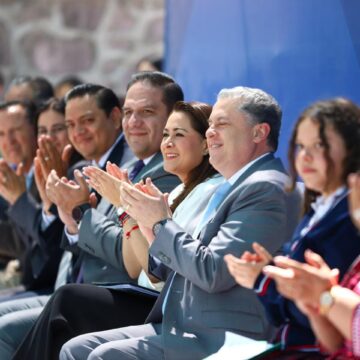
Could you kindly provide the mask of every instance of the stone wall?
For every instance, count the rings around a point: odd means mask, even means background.
[[[8,81],[15,75],[42,75],[50,79],[54,83],[66,75],[76,74],[86,81],[100,83],[111,87],[119,93],[123,93],[130,74],[134,71],[136,63],[145,56],[162,56],[163,49],[164,0],[0,0],[0,68]]]

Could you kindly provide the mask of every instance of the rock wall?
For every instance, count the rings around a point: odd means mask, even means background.
[[[75,74],[89,82],[95,82],[111,87],[120,94],[124,92],[126,84],[138,61],[145,56],[162,56],[163,48],[164,0],[0,0],[0,68],[6,79],[10,80],[14,75],[42,75],[50,79],[54,83],[66,75]]]

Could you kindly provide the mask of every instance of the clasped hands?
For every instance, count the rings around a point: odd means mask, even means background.
[[[7,164],[5,160],[0,159],[0,193],[3,198],[8,201],[9,205],[13,205],[18,199],[26,190],[26,184],[24,172],[22,162],[18,165],[16,170],[14,170]]]
[[[37,188],[42,201],[43,208],[45,212],[48,212],[52,204],[52,202],[46,194],[46,181],[51,171],[54,170],[61,177],[66,175],[73,148],[70,144],[64,147],[62,154],[61,155],[53,143],[50,136],[46,135],[41,135],[38,140],[38,148],[36,152],[36,156],[34,159],[34,175]]]
[[[149,177],[144,183],[140,182],[136,184],[132,184],[128,177],[127,171],[119,169],[115,164],[107,163],[106,172],[98,168],[92,166],[84,168],[84,173],[88,178],[87,182],[92,187],[112,204],[117,207],[122,207],[138,224],[143,234],[150,243],[153,239],[152,228],[155,223],[163,219],[173,217],[168,204],[168,194],[163,194],[152,182]]]
[[[283,296],[295,302],[299,309],[307,315],[318,313],[318,307],[320,295],[337,283],[339,273],[338,269],[330,269],[319,255],[310,250],[306,250],[305,255],[306,263],[302,263],[284,256],[276,256],[274,259],[268,251],[263,247],[257,243],[253,243],[254,254],[246,251],[239,259],[230,254],[225,256],[224,259],[227,264],[229,272],[235,279],[238,284],[247,288],[253,289],[256,280],[261,272],[273,279],[276,283],[277,289]],[[272,259],[276,266],[268,265]]]

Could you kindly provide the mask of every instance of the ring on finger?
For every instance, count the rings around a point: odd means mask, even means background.
[[[45,156],[44,159],[45,161],[49,161],[51,159],[47,156]]]

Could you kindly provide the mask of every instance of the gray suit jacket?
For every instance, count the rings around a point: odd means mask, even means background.
[[[231,188],[212,219],[202,230],[198,239],[194,239],[173,221],[166,222],[150,248],[150,254],[159,259],[176,273],[168,279],[167,286],[171,280],[165,313],[162,322],[162,332],[166,359],[200,359],[218,350],[224,342],[225,331],[232,331],[256,339],[268,339],[271,329],[267,323],[263,308],[253,291],[238,286],[228,271],[223,256],[230,253],[238,257],[246,250],[252,251],[251,244],[256,241],[262,244],[272,253],[276,252],[285,240],[289,238],[299,219],[300,203],[300,196],[297,192],[290,195],[283,189],[288,179],[280,161],[271,155],[267,155],[251,166],[236,182]],[[164,296],[164,289],[147,321],[156,322],[161,321],[159,314]],[[162,270],[160,265],[158,271]]]
[[[82,249],[85,253],[83,257],[84,267],[84,282],[94,281],[133,282],[134,280],[129,277],[124,266],[122,256],[122,228],[118,225],[116,209],[109,204],[105,199],[102,199],[99,205],[96,209],[90,209],[86,211],[83,217],[79,231],[79,241],[77,246]],[[169,192],[180,183],[180,180],[175,176],[164,171],[163,166],[163,162],[161,153],[157,153],[154,157],[142,170],[134,179],[135,182],[150,177],[156,186],[163,192]],[[108,274],[111,269],[116,270],[115,277]],[[100,273],[104,273],[106,276],[102,277]],[[98,273],[95,276],[94,272]]]

